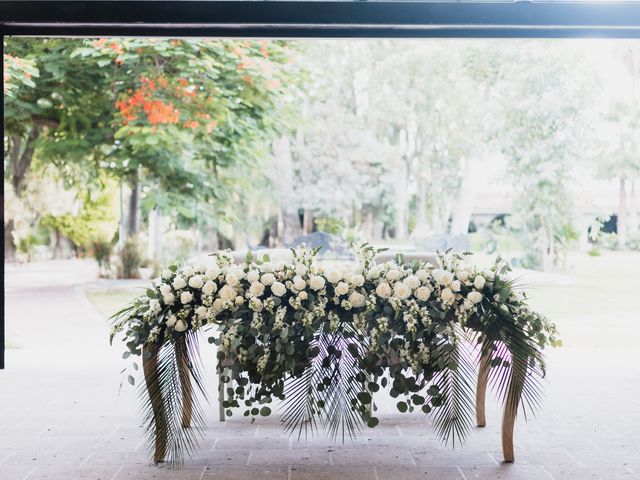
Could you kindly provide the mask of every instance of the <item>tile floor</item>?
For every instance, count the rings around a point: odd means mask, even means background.
[[[500,445],[500,413],[494,401],[488,401],[488,427],[473,429],[464,447],[453,450],[438,443],[428,419],[422,415],[393,413],[393,403],[381,396],[376,397],[382,411],[380,427],[364,431],[356,442],[337,442],[321,437],[299,442],[282,433],[276,416],[251,423],[236,417],[223,423],[217,420],[215,407],[211,406],[207,431],[196,454],[179,471],[151,465],[137,414],[136,390],[124,384],[119,394],[120,370],[125,365],[119,348],[110,349],[106,340],[108,326],[84,295],[84,285],[94,274],[91,264],[74,265],[60,262],[56,273],[44,278],[36,266],[7,270],[6,297],[7,332],[22,348],[7,351],[7,369],[0,372],[0,480],[122,480],[126,479],[189,480],[213,479],[230,480],[357,480],[478,479],[543,480],[640,479],[640,349],[636,346],[640,333],[640,319],[629,317],[627,333],[632,340],[622,344],[606,341],[608,333],[605,322],[587,321],[589,337],[575,335],[576,341],[549,355],[550,372],[544,409],[538,417],[527,422],[520,418],[516,426],[516,464],[502,464]],[[205,353],[206,363],[213,365],[215,354],[209,346]],[[211,393],[215,391],[215,376],[209,371]]]

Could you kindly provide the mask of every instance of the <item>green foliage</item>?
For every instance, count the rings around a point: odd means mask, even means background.
[[[173,214],[182,208],[180,220],[192,226],[196,218],[183,215],[185,199],[199,201],[199,215],[212,219],[216,227],[243,217],[244,209],[240,202],[236,211],[230,207],[237,195],[252,189],[254,182],[246,179],[246,175],[266,153],[266,145],[291,114],[286,104],[289,86],[297,76],[298,67],[291,61],[295,52],[286,41],[262,41],[138,39],[54,39],[10,38],[5,43],[5,63],[9,69],[11,94],[5,97],[5,132],[13,138],[33,137],[34,154],[27,159],[26,170],[39,170],[54,164],[68,186],[102,188],[100,184],[105,175],[130,181],[139,174],[143,198],[141,204],[146,212],[155,207],[163,214]],[[78,237],[86,238],[70,217],[47,220]],[[13,172],[5,155],[5,177],[10,178]],[[256,179],[264,178],[257,170]]]
[[[96,193],[86,192],[80,195],[76,200],[77,213],[66,213],[60,214],[46,213],[42,220],[42,225],[58,232],[71,240],[79,248],[90,248],[94,242],[104,242],[104,239],[113,237],[117,227],[117,214],[115,210],[113,190],[109,189],[109,185]]]
[[[94,257],[98,264],[100,271],[105,273],[111,271],[111,257],[113,250],[113,241],[109,240],[103,239],[98,238],[93,241],[91,245]]]
[[[21,87],[31,88],[35,87],[34,78],[39,77],[39,72],[33,61],[16,57],[13,55],[4,53],[3,57],[4,85],[4,95],[10,98],[15,97]],[[5,46],[6,49],[6,41]]]
[[[636,251],[640,251],[640,231],[637,231],[630,234],[627,239],[627,244],[630,249]]]

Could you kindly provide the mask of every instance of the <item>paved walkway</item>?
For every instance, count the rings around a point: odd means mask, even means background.
[[[7,351],[7,370],[0,372],[0,480],[89,480],[158,479],[185,480],[216,479],[312,480],[517,479],[537,480],[640,479],[640,352],[637,346],[640,330],[636,309],[625,319],[586,318],[583,325],[563,325],[563,333],[567,346],[550,354],[551,371],[544,410],[540,418],[516,424],[516,464],[501,464],[499,424],[501,414],[490,401],[487,428],[473,430],[464,448],[453,450],[442,446],[433,437],[433,430],[424,416],[394,413],[390,402],[380,399],[384,413],[380,427],[365,431],[356,443],[337,444],[324,438],[298,442],[283,434],[275,418],[250,423],[241,419],[218,423],[213,406],[210,410],[209,426],[199,452],[179,471],[149,465],[137,412],[137,399],[133,388],[124,385],[119,396],[120,371],[125,365],[119,348],[110,349],[107,342],[108,325],[84,296],[84,286],[96,279],[92,262],[51,263],[7,268],[6,304],[7,334],[20,348]],[[205,351],[212,393],[215,387],[213,371],[215,352],[209,347]]]

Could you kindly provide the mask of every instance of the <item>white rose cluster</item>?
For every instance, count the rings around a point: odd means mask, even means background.
[[[247,260],[244,265],[234,265],[231,257],[224,253],[214,254],[211,262],[179,267],[173,266],[162,270],[156,292],[140,298],[139,302],[148,304],[139,315],[154,329],[154,338],[160,338],[164,332],[183,332],[189,329],[195,330],[209,323],[219,323],[228,318],[253,320],[255,325],[259,314],[260,323],[277,329],[287,324],[293,325],[297,322],[306,327],[317,324],[318,320],[331,318],[330,330],[338,329],[345,312],[353,311],[352,316],[359,329],[374,325],[379,334],[395,328],[393,322],[400,321],[406,331],[415,333],[420,325],[431,325],[430,308],[443,309],[464,320],[478,311],[478,306],[483,300],[500,302],[488,288],[494,280],[494,271],[477,269],[448,254],[440,256],[438,269],[427,264],[411,265],[391,261],[380,265],[374,263],[370,254],[359,257],[363,264],[332,264],[327,267],[316,263],[308,251],[296,255],[292,263]],[[366,320],[387,311],[388,307],[401,314],[382,322]],[[520,303],[525,299],[514,292],[509,298]],[[230,317],[223,312],[239,312]]]

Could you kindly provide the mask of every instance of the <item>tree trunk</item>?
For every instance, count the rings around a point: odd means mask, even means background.
[[[304,209],[303,220],[303,235],[307,235],[313,232],[313,228],[314,224],[313,219],[313,214],[311,210],[309,209]]]
[[[12,262],[16,260],[16,247],[13,236],[13,231],[15,227],[13,219],[8,219],[4,224],[4,258],[5,262]]]
[[[16,135],[12,136],[11,169],[11,182],[17,197],[21,197],[26,185],[25,182],[32,160],[33,155],[35,148],[35,143],[39,136],[41,129],[37,126],[33,126],[28,136],[23,151],[22,148],[22,138]]]
[[[26,185],[27,174],[31,164],[36,142],[40,133],[40,127],[33,125],[23,149],[23,139],[17,135],[10,136],[11,151],[9,156],[11,175],[11,185],[17,198],[21,198]],[[5,261],[16,261],[17,247],[13,234],[15,227],[14,219],[5,219],[4,226],[5,230],[4,235],[4,249]]]
[[[625,178],[621,177],[619,179],[619,202],[617,216],[617,230],[618,242],[622,247],[626,243],[628,226],[627,223],[627,216],[626,193],[626,182]]]
[[[283,136],[273,142],[272,148],[276,160],[277,170],[274,181],[279,193],[280,205],[278,216],[277,239],[278,243],[288,245],[292,243],[293,239],[301,234],[301,225],[298,215],[298,203],[296,198],[294,186],[293,163],[291,148],[291,140],[288,136]],[[297,142],[303,142],[300,132]]]
[[[423,178],[419,178],[418,183],[416,205],[416,223],[413,235],[416,238],[424,237],[427,233],[428,228],[427,215],[427,181]]]
[[[479,156],[474,156],[466,158],[462,180],[456,204],[453,213],[450,234],[455,235],[467,235],[475,200],[478,182],[477,177],[479,162]]]
[[[395,215],[394,228],[395,232],[394,239],[405,239],[408,235],[408,222],[409,218],[408,211],[409,203],[408,180],[408,167],[407,163],[404,159],[399,162],[399,175],[397,179],[395,195],[395,203],[394,207]]]
[[[139,230],[139,201],[140,193],[139,170],[136,170],[132,178],[131,185],[131,192],[129,200],[128,225],[128,236],[131,237],[135,236]]]
[[[628,220],[629,232],[635,235],[638,233],[639,226],[638,211],[638,202],[636,190],[636,180],[631,180],[631,187],[629,207],[629,218]]]

